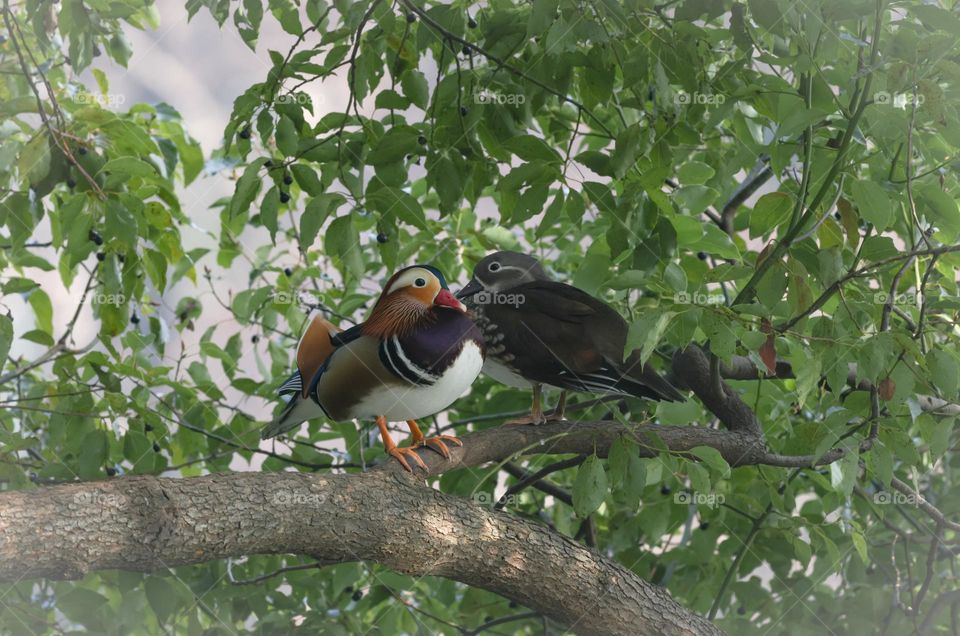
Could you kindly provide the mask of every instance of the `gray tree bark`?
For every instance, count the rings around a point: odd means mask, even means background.
[[[98,482],[77,483],[0,494],[0,579],[12,580],[29,577],[79,578],[94,570],[121,569],[145,572],[249,554],[292,553],[311,556],[323,562],[375,561],[404,574],[444,576],[503,595],[545,615],[581,634],[719,634],[708,620],[681,607],[663,589],[649,583],[622,566],[541,525],[430,489],[389,466],[362,474],[316,475],[297,473],[235,473],[180,479],[134,476]]]

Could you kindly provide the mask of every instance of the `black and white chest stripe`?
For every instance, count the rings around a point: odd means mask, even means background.
[[[399,339],[394,335],[381,341],[378,350],[380,360],[388,370],[409,383],[420,386],[430,386],[437,382],[439,376],[432,373],[413,362],[405,353]]]

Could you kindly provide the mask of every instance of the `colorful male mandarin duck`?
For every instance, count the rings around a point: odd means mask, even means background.
[[[654,400],[683,401],[684,396],[648,364],[639,365],[639,351],[623,359],[629,325],[614,309],[578,288],[551,279],[537,260],[527,255],[508,251],[502,251],[487,256],[476,265],[472,279],[457,295],[473,312],[487,342],[487,355],[482,371],[502,383],[519,388],[533,387],[532,415],[507,423],[520,424],[540,424],[550,420],[562,420],[567,390],[640,397]],[[543,384],[563,390],[557,408],[551,415],[544,415],[539,401]]]
[[[424,437],[415,420],[442,411],[469,388],[481,371],[485,350],[482,333],[466,313],[466,307],[452,295],[441,272],[431,266],[417,265],[400,270],[390,278],[366,321],[343,332],[321,317],[314,318],[300,342],[297,353],[297,370],[280,388],[280,394],[294,394],[285,409],[261,434],[265,440],[287,431],[308,420],[324,416],[335,421],[375,418],[387,452],[410,471],[407,455],[426,470],[426,466],[415,449],[427,445],[449,459],[450,453],[446,442],[462,446],[460,439],[447,435]],[[388,432],[387,421],[406,421],[412,435],[412,447],[397,447]]]

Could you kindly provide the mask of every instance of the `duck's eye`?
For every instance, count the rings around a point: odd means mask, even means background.
[[[501,266],[499,262],[492,262],[488,267],[489,271],[494,272],[501,270]]]
[[[414,282],[414,286],[420,288],[425,287],[427,283],[427,281],[423,278],[417,278]]]

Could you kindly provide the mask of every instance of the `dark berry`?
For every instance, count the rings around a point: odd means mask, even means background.
[[[705,521],[700,524],[700,528],[701,530],[705,530],[709,529],[710,525],[709,521]]]
[[[344,593],[352,594],[353,590],[354,590],[353,586],[349,585],[344,588]]]
[[[665,496],[670,494],[671,492],[671,488],[667,485],[663,485],[660,490],[661,495]]]
[[[254,334],[256,335],[251,336],[251,342],[255,344],[259,341],[259,335]]]
[[[66,184],[68,188],[72,189],[76,187],[76,181],[71,178],[66,180]]]
[[[424,135],[419,135],[417,141],[419,145],[426,145],[427,143],[427,139]]]
[[[107,476],[112,477],[116,475],[117,473],[116,469],[113,467],[108,466],[105,470]]]
[[[386,244],[389,240],[389,238],[387,234],[383,232],[379,232],[376,237],[377,242],[381,244]]]
[[[469,112],[468,108],[464,106],[460,106],[460,113],[462,116],[466,116]]]
[[[285,174],[283,178],[283,183],[286,185],[290,185],[293,183],[293,179],[291,175],[289,174]]]
[[[89,235],[88,233],[88,238],[98,246],[103,244],[103,240],[101,236],[98,232],[94,230],[90,230]]]
[[[104,252],[97,252],[96,257],[98,261],[102,262],[105,260],[105,256],[106,256]]]
[[[361,590],[357,590],[353,593],[352,598],[352,600],[356,602],[361,600],[363,597],[363,593]]]
[[[741,606],[739,608],[738,606],[737,613],[739,615],[743,615],[747,612],[746,611],[745,607]]]
[[[464,45],[462,49],[462,53],[466,56],[470,55],[471,51],[471,50],[470,46],[466,45]]]
[[[290,200],[290,196],[289,193],[285,192],[280,192],[279,197],[280,202],[282,203],[286,203]]]
[[[697,253],[697,257],[701,260],[705,260],[707,259],[707,255],[705,252],[701,251]]]
[[[161,448],[158,442],[154,442],[152,447],[155,452],[160,452],[161,450]]]
[[[267,168],[272,168],[274,164],[273,164],[272,160],[268,159],[267,159],[263,162],[263,166]]]
[[[406,19],[408,23],[412,23],[416,21],[416,14],[412,12],[408,12],[406,16]]]
[[[135,313],[133,313],[130,318],[130,322],[135,325],[140,323],[140,317]]]
[[[249,127],[244,127],[239,133],[239,137],[246,140],[250,139],[251,135]]]
[[[292,275],[293,271],[290,267],[286,267],[283,271],[285,276],[289,277]]]
[[[78,150],[78,154],[82,155],[86,155],[88,151],[87,150],[85,147],[80,147]]]
[[[474,18],[470,17],[467,22],[467,24],[468,28],[473,29],[477,27],[477,23],[474,19]]]
[[[145,424],[144,425],[144,431],[146,432],[150,432],[153,430],[153,426],[151,424],[147,423]]]

